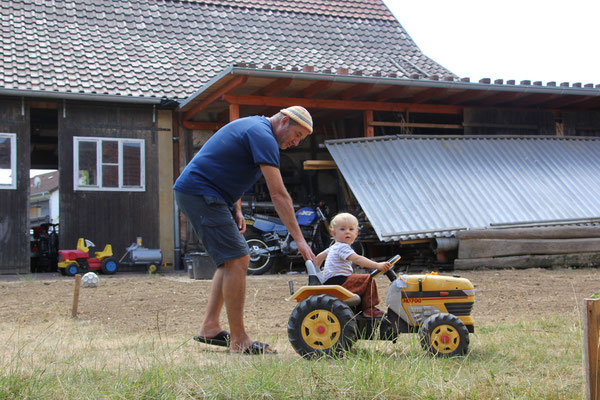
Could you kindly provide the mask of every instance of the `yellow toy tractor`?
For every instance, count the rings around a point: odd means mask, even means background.
[[[399,275],[394,271],[394,267],[385,274],[391,281],[386,301],[388,309],[382,318],[368,318],[360,312],[360,297],[339,285],[324,285],[321,273],[315,269],[313,263],[307,260],[306,265],[309,277],[309,285],[303,287],[293,294],[293,285],[289,285],[293,295],[287,300],[294,300],[298,302],[290,317],[288,324],[288,337],[292,346],[296,352],[306,358],[325,356],[337,356],[350,349],[357,339],[375,339],[395,341],[400,333],[418,333],[421,345],[427,351],[436,356],[452,356],[466,354],[469,344],[469,333],[474,333],[474,322],[471,313],[474,302],[475,289],[469,280],[456,276],[443,276],[436,273],[417,275]],[[401,257],[397,255],[389,261],[394,265]],[[375,271],[370,275],[374,278],[382,272]]]

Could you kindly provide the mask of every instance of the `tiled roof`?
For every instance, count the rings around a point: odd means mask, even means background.
[[[57,171],[47,173],[43,174],[30,178],[30,194],[35,194],[40,193],[51,192],[58,189],[59,183],[59,172]]]
[[[379,0],[299,0],[204,0],[189,0],[199,3],[251,8],[278,11],[291,11],[295,12],[355,18],[394,20],[395,18],[384,4]]]
[[[351,71],[361,71],[364,75],[397,73],[397,77],[408,77],[411,73],[452,75],[449,71],[425,56],[395,19],[389,19],[389,11],[377,0],[325,1],[243,0],[234,2],[249,8],[215,4],[234,4],[233,0],[189,1],[141,0],[120,1],[104,0],[79,0],[63,1],[20,0],[0,3],[0,88],[12,89],[184,99],[228,66],[242,62],[280,66],[285,69],[307,65],[314,66],[315,72],[330,69],[347,68]],[[349,14],[367,17],[372,12],[373,18],[348,18]],[[288,11],[281,11],[285,5],[296,4]],[[320,9],[318,4],[327,4],[327,10]]]

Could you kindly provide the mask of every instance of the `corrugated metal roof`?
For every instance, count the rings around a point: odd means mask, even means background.
[[[383,241],[452,236],[460,229],[485,228],[498,225],[600,218],[600,138],[586,137],[510,136],[388,136],[382,137],[325,141],[326,146],[367,216],[379,238]]]

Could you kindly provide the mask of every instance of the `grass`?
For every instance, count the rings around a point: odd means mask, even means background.
[[[286,338],[273,338],[280,354],[265,356],[246,356],[229,354],[223,349],[197,344],[186,337],[162,333],[125,336],[102,330],[76,320],[66,319],[42,326],[0,324],[0,399],[283,399],[579,399],[584,397],[584,384],[581,321],[558,318],[548,320],[534,319],[512,324],[482,326],[471,338],[470,352],[466,356],[447,359],[429,357],[420,347],[416,335],[402,335],[397,343],[378,341],[359,341],[348,356],[337,359],[304,360],[294,353]]]

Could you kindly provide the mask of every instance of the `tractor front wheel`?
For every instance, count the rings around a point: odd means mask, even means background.
[[[436,356],[448,357],[466,354],[469,344],[469,333],[465,325],[459,318],[454,315],[445,313],[438,313],[426,319],[423,323],[419,332],[419,337],[422,347],[427,351]]]
[[[77,263],[73,262],[71,263],[70,263],[64,268],[65,274],[65,275],[69,276],[73,276],[79,273],[79,267]]]
[[[101,271],[104,274],[114,274],[117,270],[118,266],[117,263],[117,259],[113,257],[109,257],[102,260]]]
[[[329,295],[320,294],[311,296],[300,302],[293,311],[288,322],[288,337],[292,346],[297,353],[306,358],[311,358],[323,356],[337,356],[350,349],[357,339],[357,325],[354,314],[348,305],[337,298]]]

